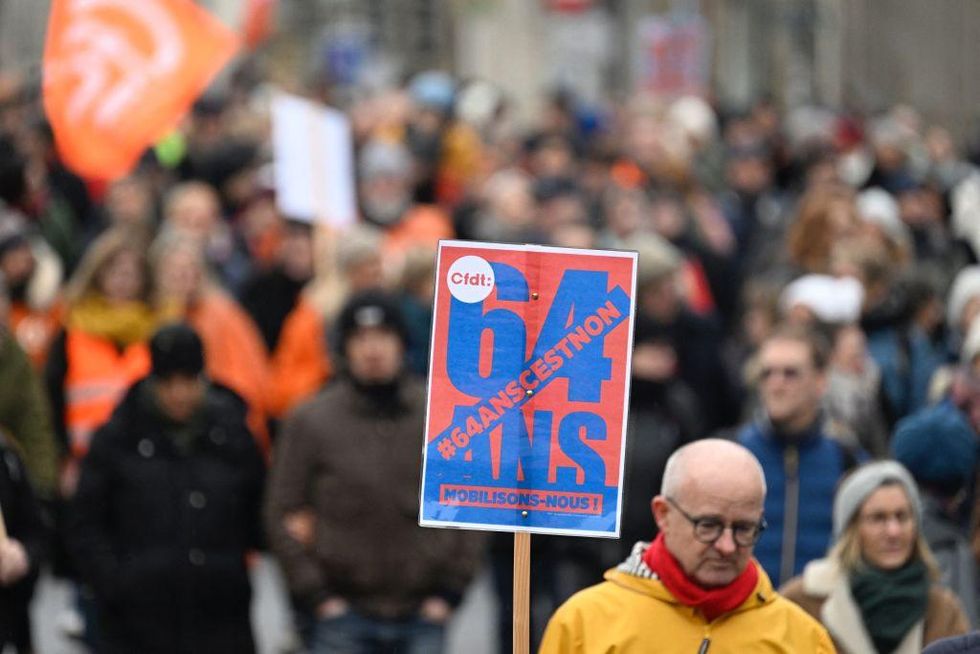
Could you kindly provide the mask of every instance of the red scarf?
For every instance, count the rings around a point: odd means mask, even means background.
[[[751,595],[758,581],[758,570],[753,560],[740,575],[727,586],[707,589],[697,584],[687,576],[674,556],[666,549],[662,532],[644,553],[643,562],[656,573],[667,589],[681,604],[700,610],[708,622],[738,607]]]

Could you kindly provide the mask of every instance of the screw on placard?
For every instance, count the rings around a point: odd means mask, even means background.
[[[534,291],[531,295],[531,297],[532,299],[537,300],[539,297],[539,293],[535,292]]]
[[[528,511],[525,510],[521,512],[521,514],[523,518],[527,518],[528,516]]]
[[[535,392],[531,389],[526,389],[526,391],[525,391],[527,396],[532,396],[534,393]]]

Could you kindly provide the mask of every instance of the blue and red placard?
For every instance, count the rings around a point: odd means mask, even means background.
[[[616,537],[619,533],[636,267],[636,253],[624,252],[445,241],[440,243],[437,266],[420,513],[421,525]]]

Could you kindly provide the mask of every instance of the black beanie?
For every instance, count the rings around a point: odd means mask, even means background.
[[[188,325],[184,323],[173,323],[160,328],[153,336],[150,342],[150,349],[152,365],[152,374],[159,378],[167,378],[177,374],[189,376],[198,376],[204,369],[204,354],[202,341],[196,332]]]
[[[375,327],[386,328],[394,332],[401,340],[404,345],[408,345],[408,331],[405,320],[396,298],[392,295],[382,291],[373,290],[360,293],[351,297],[340,312],[335,324],[335,348],[343,359],[347,341],[358,328]]]

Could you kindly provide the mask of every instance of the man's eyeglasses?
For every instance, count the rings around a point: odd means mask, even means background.
[[[767,526],[764,518],[757,523],[747,522],[735,522],[729,525],[714,517],[699,517],[691,516],[685,511],[670,497],[666,497],[666,501],[679,511],[683,517],[693,525],[695,538],[700,542],[707,544],[713,544],[721,537],[726,528],[730,528],[734,542],[740,547],[749,547],[755,544]]]
[[[789,381],[795,381],[802,377],[803,372],[802,368],[789,366],[780,367],[776,366],[771,367],[765,367],[760,370],[760,380],[768,380],[776,375],[780,375]]]

